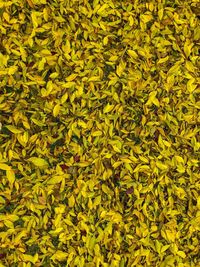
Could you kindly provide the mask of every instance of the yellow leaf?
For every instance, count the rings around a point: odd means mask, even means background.
[[[96,197],[93,204],[94,206],[94,207],[100,204],[101,202],[101,196],[100,195]]]
[[[86,167],[90,165],[90,162],[84,161],[85,162],[81,162],[77,163],[77,166],[82,167]]]
[[[0,169],[3,170],[10,171],[11,169],[12,168],[8,165],[3,163],[0,163]]]
[[[68,253],[66,252],[60,251],[62,250],[57,250],[51,258],[52,260],[63,261],[66,259],[67,259]]]
[[[118,57],[117,55],[114,55],[110,57],[109,60],[110,61],[114,62],[117,61]]]
[[[166,141],[167,140],[162,140],[165,146],[170,147],[171,147],[171,146],[170,142]]]
[[[153,104],[157,106],[158,108],[160,105],[160,104],[157,98],[156,98],[152,100]]]
[[[192,78],[187,82],[187,89],[190,93],[194,93],[192,92],[196,89],[197,85],[196,83],[195,85],[195,80],[196,79]]]
[[[144,14],[140,15],[141,20],[146,24],[147,23],[153,19],[152,15],[150,14]]]
[[[18,69],[18,67],[16,66],[11,66],[10,68],[9,66],[8,73],[9,75],[13,75]]]
[[[135,173],[141,171],[139,172],[143,171],[146,171],[150,169],[151,168],[147,165],[138,165],[134,170],[133,172]]]
[[[123,162],[119,161],[117,161],[111,166],[115,169],[119,167],[119,166],[123,164]]]
[[[15,180],[15,174],[13,170],[6,170],[6,175],[8,180],[10,184],[13,184]]]
[[[103,113],[107,113],[111,111],[114,107],[114,105],[110,105],[109,102],[105,107],[104,106]]]
[[[49,184],[53,184],[51,185],[59,183],[63,180],[63,176],[55,176],[51,178],[50,178],[47,183]]]
[[[26,62],[27,57],[27,53],[25,49],[21,46],[20,49],[21,56],[22,60]]]
[[[43,56],[47,56],[51,55],[51,54],[50,50],[46,49],[42,49],[40,52],[41,55]]]
[[[191,72],[195,73],[196,69],[197,69],[195,65],[194,67],[194,65],[191,61],[187,60],[186,59],[185,65],[186,69],[190,72]],[[188,75],[188,78],[192,78],[192,76],[188,73],[189,74],[185,74]]]
[[[46,62],[46,59],[44,57],[39,61],[38,66],[38,70],[40,71],[44,70],[44,66]]]
[[[92,76],[94,77],[90,77],[88,80],[88,82],[96,81],[100,81],[100,77],[98,76]]]
[[[168,241],[170,241],[174,242],[175,240],[175,233],[171,231],[166,229],[165,232],[166,236]]]
[[[177,195],[179,199],[183,200],[187,195],[184,189],[180,187],[176,187],[175,190]]]
[[[108,36],[105,36],[103,40],[103,44],[106,45],[108,44],[108,39],[109,41]]]
[[[167,57],[161,58],[157,61],[157,64],[160,64],[164,63],[169,60],[169,56],[165,56]]]
[[[87,128],[87,124],[83,121],[79,120],[81,121],[78,121],[78,125],[83,128],[86,129]]]
[[[72,226],[73,226],[73,224],[69,219],[65,219],[63,220],[67,225]]]
[[[157,106],[159,106],[159,102],[157,98],[156,99],[157,91],[154,91],[149,94],[149,98],[147,102],[146,103],[147,106],[152,104],[152,103],[156,105]]]
[[[81,97],[83,94],[83,88],[84,90],[83,86],[78,86],[77,84],[76,89],[77,89],[76,93],[76,97]]]
[[[56,104],[53,110],[53,116],[56,117],[58,116],[60,109],[60,104]]]
[[[163,11],[164,11],[162,7],[158,12],[158,16],[160,21],[162,20],[163,16]]]
[[[30,35],[27,41],[30,47],[34,46],[33,45],[33,39]]]
[[[36,12],[32,12],[31,15],[32,20],[33,24],[33,27],[36,28],[38,27],[38,19],[36,14],[38,13]]]
[[[130,155],[129,158],[131,160],[134,162],[138,162],[138,159],[135,157]]]
[[[4,12],[3,15],[4,19],[8,22],[10,21],[10,15],[8,13]]]
[[[180,64],[181,64],[179,61],[169,69],[168,74],[168,75],[172,74],[172,75],[176,74],[179,70],[180,68]]]
[[[34,264],[37,262],[38,258],[38,254],[36,253],[34,256],[26,254],[22,254],[23,261],[28,262],[30,262]]]
[[[105,10],[108,6],[108,4],[104,4],[98,9],[97,14],[99,15],[101,15],[105,14],[105,12],[104,14]]]
[[[168,168],[168,166],[159,161],[157,161],[156,164],[157,167],[162,170],[167,170]]]
[[[7,55],[3,55],[1,52],[0,54],[0,67],[3,68],[1,67],[6,67],[8,63],[9,56]]]
[[[184,52],[187,58],[188,57],[189,57],[191,53],[193,45],[193,43],[189,43],[191,42],[187,39],[184,45]]]
[[[49,232],[50,234],[55,236],[59,234],[59,233],[63,231],[63,227],[60,227],[56,228],[56,229]]]
[[[120,77],[124,71],[126,66],[126,63],[123,61],[122,60],[118,66],[117,65],[116,72],[119,77]]]
[[[61,104],[64,104],[68,98],[68,92],[66,92],[61,98]]]
[[[27,234],[27,230],[23,230],[18,233],[20,234],[17,234],[14,240],[15,243],[18,244],[19,244],[20,241],[23,236],[24,238]]]
[[[185,172],[185,168],[184,165],[180,164],[178,165],[177,166],[177,171],[180,173],[184,173]]]
[[[27,160],[31,162],[36,166],[39,167],[47,166],[48,165],[47,161],[41,158],[33,157],[32,157]]]
[[[94,131],[92,134],[92,136],[96,137],[97,136],[101,136],[102,134],[102,132],[100,131]]]
[[[113,194],[113,193],[109,188],[109,187],[104,184],[102,184],[102,191],[108,195],[112,196]]]
[[[181,251],[178,251],[177,254],[178,255],[183,258],[186,258],[186,256],[185,252]]]
[[[65,79],[67,82],[70,82],[74,80],[77,76],[77,74],[75,73],[70,75]]]
[[[112,222],[115,223],[121,223],[122,221],[122,215],[120,213],[116,212],[112,215]]]
[[[161,251],[161,246],[162,246],[160,242],[157,240],[155,241],[155,245],[157,253],[159,253],[160,255]]]
[[[14,225],[11,221],[7,220],[5,220],[4,223],[5,226],[11,229],[14,229]]]
[[[127,50],[127,52],[129,55],[130,56],[134,58],[134,59],[138,58],[138,57],[137,53],[133,50]]]
[[[128,18],[129,22],[129,25],[132,27],[134,25],[134,21],[133,16],[129,16],[129,20]]]
[[[22,133],[23,131],[18,129],[15,127],[11,125],[6,126],[7,129],[13,133],[16,134]]]
[[[148,158],[147,158],[143,156],[139,156],[139,159],[144,162],[148,164],[149,162]]]
[[[52,73],[49,77],[53,79],[57,78],[59,75],[57,72],[53,72],[55,73]]]
[[[200,211],[200,196],[198,196],[197,199],[197,207]]]
[[[47,8],[45,7],[43,10],[44,21],[45,20],[47,22],[49,17],[49,13]]]
[[[183,158],[180,156],[176,155],[174,156],[177,162],[179,163],[183,163],[184,164],[185,163]]]
[[[19,216],[11,214],[6,215],[0,214],[0,220],[4,221],[5,220],[9,220],[13,222],[18,220],[19,218]]]
[[[75,199],[73,195],[70,195],[72,196],[68,199],[68,203],[69,207],[73,207],[75,203]]]
[[[35,124],[41,127],[45,125],[45,124],[38,120],[34,118],[31,118],[31,121]]]
[[[165,252],[170,246],[171,245],[164,245],[161,249],[161,253]]]
[[[121,153],[121,149],[116,146],[117,145],[112,144],[113,150],[116,152]]]
[[[70,88],[74,86],[75,84],[75,82],[71,81],[73,82],[67,82],[62,85],[64,88]]]

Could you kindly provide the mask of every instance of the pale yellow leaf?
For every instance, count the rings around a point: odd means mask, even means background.
[[[158,10],[158,15],[160,22],[162,20],[163,16],[163,10],[164,12],[163,8],[162,8]]]
[[[68,199],[68,203],[69,207],[73,207],[75,203],[75,199],[73,195],[70,195],[72,196]]]
[[[5,127],[7,128],[7,129],[13,133],[16,134],[22,133],[24,131],[17,129],[15,126],[9,125]]]
[[[138,56],[137,53],[133,50],[127,50],[127,52],[129,55],[130,56],[135,59],[139,57]]]
[[[49,184],[53,184],[51,185],[59,183],[63,180],[63,176],[60,176],[56,175],[58,176],[53,176],[53,177],[49,179],[47,183]]]
[[[10,15],[6,12],[3,13],[3,17],[8,23],[10,20]]]
[[[162,170],[167,170],[168,168],[168,166],[159,161],[157,161],[156,164],[157,167]]]
[[[6,175],[8,180],[10,184],[13,184],[15,180],[15,174],[13,170],[6,170]]]
[[[183,258],[186,258],[186,255],[184,251],[178,251],[177,254],[178,255]]]
[[[94,131],[92,134],[92,136],[96,137],[97,136],[101,136],[102,134],[102,132],[100,131]]]
[[[88,82],[96,81],[100,81],[100,77],[98,76],[92,76],[94,77],[90,77],[88,80]]]
[[[67,259],[68,253],[66,252],[60,251],[62,250],[57,250],[53,255],[51,258],[52,260],[63,261]]]
[[[126,67],[126,63],[123,61],[122,60],[118,66],[117,65],[116,72],[119,77],[121,77],[121,76],[123,73]]]
[[[165,252],[170,246],[171,245],[164,245],[161,249],[161,253]]]
[[[165,56],[167,57],[161,58],[157,61],[157,64],[160,64],[164,63],[169,60],[169,56]]]
[[[184,44],[184,52],[187,58],[188,57],[189,57],[192,51],[193,43],[190,43],[190,39],[189,41],[188,38]]]
[[[53,72],[55,73],[52,73],[49,77],[53,79],[57,78],[59,75],[57,72]]]
[[[78,125],[83,128],[86,129],[87,128],[87,124],[83,121],[79,120],[81,121],[78,121]]]
[[[68,98],[68,92],[66,92],[61,98],[61,104],[64,104]]]
[[[38,23],[37,12],[34,12],[34,10],[31,14],[32,21],[33,23],[33,27],[36,28],[38,27]]]
[[[70,82],[74,80],[77,76],[79,74],[74,73],[74,74],[69,75],[65,80],[68,82]]]
[[[39,167],[48,166],[48,165],[47,161],[41,158],[33,157],[32,157],[27,160],[31,162],[34,164],[34,165]]]
[[[53,116],[56,117],[57,117],[60,111],[60,104],[56,104],[53,109]]]
[[[22,254],[23,261],[28,262],[30,262],[34,264],[37,262],[38,258],[38,254],[37,253],[33,256],[28,254]]]
[[[8,165],[4,163],[0,163],[0,169],[2,170],[11,171],[11,167]]]
[[[105,107],[104,106],[103,113],[107,113],[111,111],[114,107],[114,105],[110,105],[109,102]]]
[[[16,74],[14,73],[18,70],[18,66],[11,66],[10,68],[9,66],[8,73],[10,75]]]
[[[101,15],[106,14],[104,13],[106,8],[108,8],[108,4],[106,3],[104,4],[98,9],[97,14],[99,15]]]

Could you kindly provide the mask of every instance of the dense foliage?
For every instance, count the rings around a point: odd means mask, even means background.
[[[200,186],[199,155],[200,141],[199,134],[200,112],[199,67],[200,13],[197,0],[48,0],[0,0],[0,221],[0,266],[11,267],[51,266],[106,267],[154,267],[196,267],[200,266]]]

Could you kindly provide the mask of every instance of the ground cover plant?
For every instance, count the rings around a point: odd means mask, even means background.
[[[0,0],[0,267],[58,266],[83,267],[155,267],[200,267],[200,193],[199,150],[200,146],[199,129],[200,117],[199,62],[200,16],[199,1],[194,0],[41,0]]]

